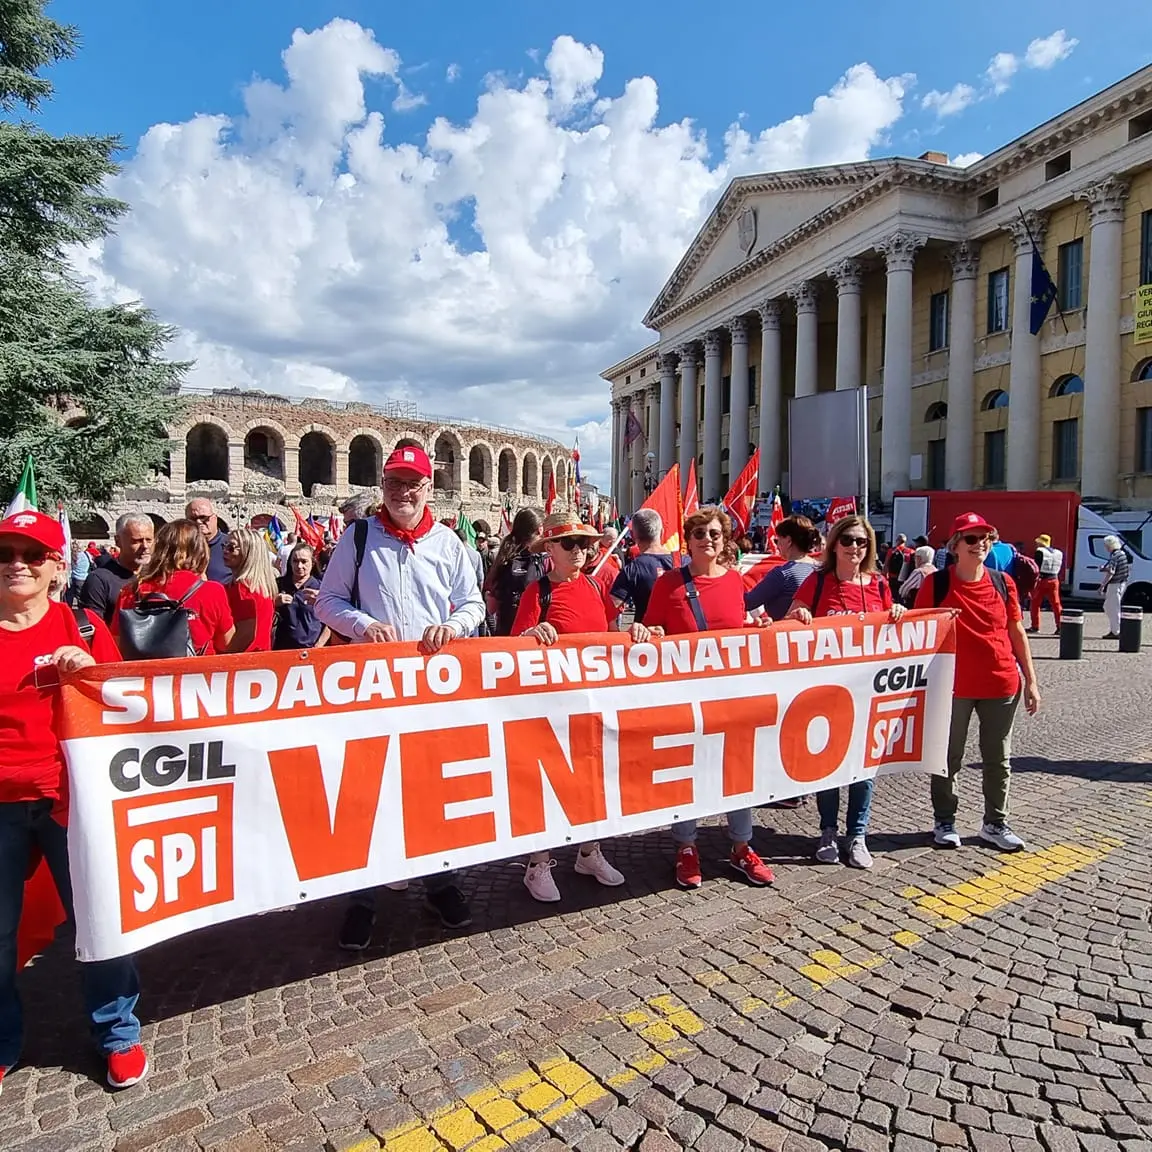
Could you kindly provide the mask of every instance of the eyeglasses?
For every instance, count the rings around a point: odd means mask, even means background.
[[[692,531],[691,538],[695,540],[708,540],[717,541],[723,539],[723,532],[719,529],[715,529],[697,528]]]
[[[838,542],[841,546],[848,548],[866,548],[869,542],[867,537],[843,535],[839,537]]]
[[[973,547],[983,543],[988,543],[990,539],[986,534],[981,535],[971,534],[962,537],[963,543],[968,546]]]
[[[195,523],[209,523],[215,514],[200,514],[198,515],[191,515],[186,518]]]
[[[422,489],[426,483],[426,478],[408,479],[402,479],[394,477],[385,477],[384,486],[387,491],[395,493],[406,492],[416,492]]]
[[[230,553],[237,553],[241,551],[240,545],[235,543],[226,543],[223,547],[223,552]]]
[[[588,551],[590,544],[585,538],[571,537],[562,537],[555,541],[567,552],[578,550]]]
[[[45,564],[49,558],[50,554],[46,549],[22,549],[5,546],[0,548],[0,565],[9,565],[17,561],[21,561],[30,567],[39,567]]]

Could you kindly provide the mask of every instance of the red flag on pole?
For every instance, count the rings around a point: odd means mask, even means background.
[[[297,506],[291,506],[295,520],[296,533],[299,538],[315,549],[323,547],[323,536],[301,514]]]
[[[773,502],[768,533],[768,539],[766,551],[770,555],[779,555],[775,540],[776,530],[784,518],[781,502],[778,494],[774,494],[772,498]]]
[[[825,523],[829,528],[835,523],[846,516],[854,515],[856,511],[856,502],[854,496],[844,498],[834,498],[831,502],[825,518]]]
[[[555,500],[556,500],[557,492],[554,472],[549,474],[549,482],[547,496],[545,506],[545,515],[551,514]]]
[[[741,536],[749,531],[756,497],[760,457],[758,447],[743,470],[732,485],[724,499],[724,506],[736,524],[736,535]]]
[[[679,465],[674,463],[672,467],[645,501],[641,507],[655,511],[660,515],[663,527],[663,544],[670,552],[680,552],[681,546],[683,509],[680,487]]]
[[[699,509],[699,498],[695,462],[693,458],[689,463],[685,493],[683,499],[683,512],[685,517],[690,516]]]

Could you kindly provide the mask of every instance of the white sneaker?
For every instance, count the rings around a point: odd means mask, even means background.
[[[847,865],[854,868],[869,869],[873,868],[873,858],[867,846],[864,835],[851,838],[848,846]]]
[[[956,849],[961,847],[961,839],[952,822],[938,821],[934,825],[934,843],[939,847]]]
[[[835,829],[827,829],[821,831],[820,843],[815,854],[816,861],[823,864],[840,864],[840,852],[837,840],[837,833]]]
[[[526,867],[524,883],[532,897],[539,902],[559,902],[561,897],[552,874],[557,862],[554,859],[537,863],[529,863]]]
[[[1011,852],[1019,851],[1025,848],[1025,842],[1017,835],[1011,829],[1007,824],[986,824],[981,827],[979,834],[981,839],[996,846],[1004,851]]]
[[[598,844],[587,854],[582,851],[578,852],[574,870],[577,874],[594,876],[600,884],[611,888],[625,884],[625,877],[603,857]]]
[[[410,883],[406,880],[401,880],[401,881],[384,884],[384,887],[392,891],[400,892],[407,891]]]

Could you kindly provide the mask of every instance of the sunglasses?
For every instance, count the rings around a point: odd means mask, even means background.
[[[985,534],[978,535],[974,534],[965,535],[961,538],[964,544],[971,547],[979,544],[988,542],[990,538]]]
[[[45,564],[52,554],[46,549],[23,549],[4,546],[0,548],[0,565],[9,565],[17,561],[21,561],[30,567],[39,567]]]
[[[562,537],[554,541],[559,544],[565,552],[571,552],[577,550],[582,550],[587,551],[590,546],[589,541],[584,538],[576,537]]]
[[[866,548],[869,542],[867,537],[842,535],[838,540],[838,544],[844,547],[853,548]]]
[[[723,536],[722,530],[714,529],[696,528],[691,534],[691,538],[695,540],[705,540],[710,539],[714,541],[722,540]]]

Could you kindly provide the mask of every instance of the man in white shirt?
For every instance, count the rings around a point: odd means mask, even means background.
[[[463,545],[452,530],[434,521],[428,503],[432,489],[432,463],[419,447],[401,447],[392,452],[383,469],[383,501],[379,514],[364,521],[367,531],[362,563],[358,572],[354,529],[343,532],[326,569],[314,610],[323,624],[352,642],[379,643],[415,640],[425,653],[433,653],[461,637],[476,633],[486,612],[474,570]],[[467,901],[455,883],[455,873],[447,872],[425,879],[426,901],[448,928],[463,928],[472,922]],[[340,946],[351,951],[363,950],[370,941],[375,919],[375,894],[370,890],[353,895],[340,935]]]

